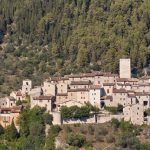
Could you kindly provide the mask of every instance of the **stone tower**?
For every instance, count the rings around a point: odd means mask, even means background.
[[[24,80],[23,79],[22,90],[22,94],[27,94],[31,91],[32,87],[32,81],[28,79]]]
[[[130,59],[120,59],[120,78],[131,78],[131,63]]]

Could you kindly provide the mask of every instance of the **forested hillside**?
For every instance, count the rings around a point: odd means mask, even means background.
[[[118,60],[122,57],[130,57],[132,60],[132,66],[141,69],[148,66],[148,61],[150,53],[150,1],[148,0],[70,0],[0,0],[0,91],[3,93],[8,93],[9,89],[13,89],[17,87],[19,82],[22,78],[32,78],[37,85],[44,78],[50,75],[60,75],[77,72],[86,72],[92,69],[105,71],[118,72]]]

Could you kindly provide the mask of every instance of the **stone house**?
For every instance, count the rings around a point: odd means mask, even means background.
[[[90,81],[72,81],[69,87],[71,89],[86,89],[87,87],[87,90],[90,86],[91,84],[92,86],[92,82]]]
[[[103,83],[103,86],[106,93],[106,95],[112,95],[113,91],[113,90],[115,87],[115,83]]]
[[[131,123],[139,125],[142,125],[144,122],[144,110],[143,106],[139,104],[134,104],[136,105],[129,105],[123,108],[124,120],[127,121],[131,121]]]
[[[102,91],[102,87],[99,85],[92,85],[91,87],[90,85],[89,92],[89,102],[94,106],[98,106],[96,107],[100,108],[100,100],[103,95]]]
[[[13,120],[15,125],[18,129],[17,120],[22,110],[22,106],[13,106],[15,107],[4,108],[0,108],[0,123],[4,128],[8,126],[9,124],[10,126]]]
[[[22,100],[21,101],[25,99],[26,96],[22,94],[21,90],[17,91],[12,91],[10,94],[11,97],[15,97],[13,98],[18,101],[18,100]]]
[[[136,92],[135,94],[138,101],[141,106],[143,106],[144,109],[148,109],[150,106],[150,93]]]
[[[22,89],[21,93],[24,95],[28,95],[32,88],[32,81],[28,79],[24,80],[23,79]]]
[[[44,81],[43,86],[42,90],[43,88],[43,95],[51,95],[56,96],[56,83],[51,83],[51,81],[47,80],[48,81]]]
[[[0,101],[0,108],[8,108],[12,107],[16,105],[16,99],[15,101],[14,97],[8,96],[7,97],[1,98]]]
[[[38,97],[34,97],[31,101],[31,108],[35,107],[33,106],[45,107],[48,112],[51,112],[54,106],[55,97],[53,96],[44,96],[42,95]]]
[[[62,103],[69,100],[68,97],[68,93],[60,93],[62,94],[57,94],[56,97],[56,103]]]

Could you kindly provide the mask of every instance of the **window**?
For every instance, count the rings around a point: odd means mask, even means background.
[[[148,101],[144,101],[143,104],[145,106],[149,105],[148,104]]]
[[[107,93],[109,93],[109,89],[107,89]]]
[[[28,82],[26,82],[26,85],[28,85]]]

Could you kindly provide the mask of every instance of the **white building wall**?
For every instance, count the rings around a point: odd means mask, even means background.
[[[65,83],[58,83],[57,86],[57,93],[61,94],[62,93],[67,93],[67,91],[68,85]]]
[[[52,110],[52,104],[51,100],[32,100],[31,103],[31,108],[35,107],[33,106],[45,107],[48,112],[51,112]]]
[[[27,79],[25,80],[23,80],[22,89],[22,94],[29,94],[30,90],[31,92],[32,86],[32,81]]]
[[[100,107],[100,103],[101,91],[100,89],[90,89],[89,92],[89,102],[94,106]]]
[[[120,59],[120,78],[131,78],[131,64],[130,59]]]
[[[56,85],[50,82],[46,81],[43,83],[43,94],[46,95],[51,95],[56,96]]]

